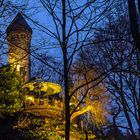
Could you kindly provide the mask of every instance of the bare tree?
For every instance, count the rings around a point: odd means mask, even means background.
[[[87,46],[88,43],[89,45],[89,40],[93,35],[93,31],[97,29],[98,24],[101,24],[105,14],[110,7],[111,3],[108,1],[104,0],[100,2],[93,0],[88,1],[88,0],[80,2],[76,0],[72,1],[68,0],[57,0],[53,1],[49,0],[45,1],[46,0],[40,0],[40,1],[45,9],[50,18],[49,19],[49,20],[51,24],[50,28],[35,21],[29,18],[32,22],[36,25],[44,32],[46,37],[51,38],[52,43],[50,43],[60,48],[60,52],[59,52],[62,57],[63,68],[63,71],[58,69],[51,65],[50,66],[48,62],[45,64],[48,65],[63,77],[64,82],[65,104],[65,119],[66,123],[65,132],[65,140],[69,140],[70,128],[70,116],[73,115],[69,112],[74,112],[70,110],[70,101],[72,97],[76,92],[78,89],[86,85],[88,83],[85,83],[81,85],[75,89],[70,94],[69,89],[69,75],[71,68],[72,65],[76,58],[77,53],[82,47]],[[93,79],[88,82],[91,83],[96,80],[94,79],[93,81]],[[77,105],[81,104],[79,102]]]
[[[109,67],[111,67],[120,61],[123,62],[119,64],[105,80],[108,91],[112,94],[114,107],[116,110],[113,115],[113,119],[114,127],[118,127],[122,128],[127,129],[130,131],[133,136],[134,139],[138,139],[138,135],[136,130],[136,126],[139,132],[139,129],[139,108],[139,57],[138,50],[137,52],[134,48],[132,38],[131,39],[130,34],[129,25],[125,24],[129,21],[126,14],[120,16],[114,20],[114,19],[110,21],[106,28],[102,29],[101,31],[96,34],[96,40],[100,40],[102,42],[89,49],[86,48],[87,53],[85,54],[81,53],[82,57],[86,56],[85,57],[85,60],[87,64],[88,65],[92,65],[96,66],[99,71],[107,71]],[[120,122],[116,120],[120,118],[120,116],[124,118],[123,120],[128,124],[124,127],[118,123]],[[129,56],[124,62],[123,59],[127,56]],[[92,52],[99,52],[97,53],[90,53]]]

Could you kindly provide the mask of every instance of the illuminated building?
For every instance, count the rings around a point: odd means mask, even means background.
[[[32,29],[31,28],[20,13],[18,13],[6,30],[8,43],[8,62],[11,68],[15,70],[20,73],[23,77],[25,83],[26,83],[25,87],[31,88],[31,91],[28,91],[28,93],[25,97],[25,102],[24,100],[25,106],[25,111],[28,112],[32,113],[38,116],[46,116],[46,113],[48,116],[48,112],[52,111],[53,109],[57,108],[57,104],[62,111],[62,106],[63,106],[60,101],[52,99],[54,97],[53,95],[61,92],[61,86],[57,84],[45,81],[46,80],[39,80],[31,81],[30,78],[30,46],[32,33]],[[44,84],[42,85],[45,86],[39,89],[36,89],[37,84],[38,85],[40,86],[40,84]],[[41,92],[45,93],[45,96],[40,96],[39,94],[43,93]],[[56,112],[55,113],[53,116],[55,116]],[[60,111],[59,108],[58,111]],[[34,84],[36,85],[31,85]]]
[[[8,62],[11,66],[13,68],[20,72],[23,76],[24,74],[24,81],[27,82],[29,81],[30,77],[30,44],[31,40],[32,30],[25,20],[24,19],[20,13],[17,14],[17,15],[8,27],[6,31],[7,35],[8,45]]]

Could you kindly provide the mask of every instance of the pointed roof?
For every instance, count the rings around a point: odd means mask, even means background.
[[[30,32],[31,33],[32,33],[32,29],[31,28],[25,20],[21,14],[22,13],[18,13],[11,23],[8,27],[6,31],[7,35],[11,32],[14,31],[26,31],[26,30]]]

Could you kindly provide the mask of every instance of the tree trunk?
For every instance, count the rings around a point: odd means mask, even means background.
[[[140,34],[138,20],[137,16],[138,16],[136,8],[135,1],[133,0],[128,0],[128,8],[129,12],[130,26],[131,32],[134,42],[134,43],[136,47],[139,51],[140,54]],[[139,6],[140,4],[139,0],[138,1],[138,8],[140,8]]]
[[[124,113],[128,124],[131,132],[133,136],[134,139],[135,137],[135,140],[137,140],[137,137],[133,128],[132,121],[130,118],[129,114],[127,110],[127,102],[125,98],[123,90],[123,86],[122,73],[122,66],[121,64],[120,78],[120,95],[123,108]]]
[[[88,140],[88,131],[86,129],[85,133],[86,137],[86,140]]]
[[[136,17],[139,16],[140,16],[140,0],[137,0],[138,8],[138,14],[136,8],[136,4],[134,0],[128,0],[128,4],[129,14],[130,24],[131,32],[134,42],[135,45],[139,52],[139,56],[140,54],[140,33],[138,19],[140,19]],[[140,107],[139,107],[140,105],[139,106],[138,104],[138,110],[139,120],[140,118]],[[140,62],[138,62],[138,71],[140,71]],[[140,127],[139,129],[139,136],[140,134]],[[140,85],[140,79],[139,81],[139,87]],[[139,100],[139,104],[140,104],[140,102]]]
[[[62,6],[63,10],[62,15],[63,22],[62,35],[63,40],[62,43],[63,58],[64,64],[64,80],[65,96],[65,123],[66,121],[65,128],[65,140],[69,140],[70,138],[70,113],[69,100],[70,102],[69,97],[69,92],[68,88],[69,90],[68,83],[68,66],[67,53],[66,38],[66,4],[65,0],[62,0]]]
[[[140,136],[140,78],[138,81],[138,90],[139,88],[138,93],[138,99],[137,103],[138,107],[138,128],[139,138]],[[140,72],[140,61],[139,63],[140,58],[140,54],[137,50],[137,67],[139,74]]]
[[[138,5],[139,17],[140,15],[140,0],[138,0]]]

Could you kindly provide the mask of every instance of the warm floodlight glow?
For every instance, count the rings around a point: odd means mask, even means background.
[[[32,96],[26,96],[25,98],[26,100],[30,100],[30,101],[34,102],[34,97]]]
[[[24,86],[26,89],[26,87],[29,88],[30,91],[39,91],[37,90],[42,91],[46,92],[46,95],[56,94],[61,92],[62,90],[61,86],[58,84],[54,83],[41,80],[33,80],[35,81],[31,81]]]
[[[19,73],[20,70],[20,65],[18,64],[16,68]]]

